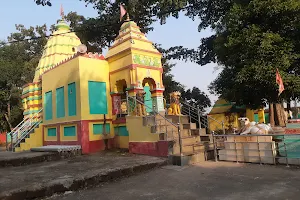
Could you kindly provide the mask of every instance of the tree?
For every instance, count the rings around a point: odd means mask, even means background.
[[[257,108],[263,106],[268,103],[281,103],[283,99],[288,100],[300,97],[299,71],[300,51],[300,2],[296,0],[283,1],[279,0],[249,0],[245,1],[231,0],[192,0],[188,2],[194,6],[187,8],[187,15],[192,18],[198,17],[202,20],[199,26],[199,31],[209,27],[214,30],[214,34],[208,38],[203,38],[197,51],[188,51],[182,47],[173,47],[173,58],[190,59],[202,65],[214,62],[224,67],[218,78],[211,83],[210,89],[217,94],[230,101],[234,101],[239,105],[245,105],[249,108]],[[283,78],[286,90],[278,98],[278,87],[275,81],[275,73],[277,67]]]
[[[37,5],[48,6],[52,6],[51,2],[49,1],[51,0],[34,0]]]
[[[9,44],[2,43],[0,46],[0,95],[0,131],[5,131],[10,130],[22,120],[23,116],[23,109],[21,100],[22,86],[32,81],[35,69],[41,56],[43,48],[46,42],[45,36],[47,31],[46,25],[34,27],[31,27],[27,29],[22,25],[16,25],[17,32],[11,34],[8,38]],[[38,39],[28,39],[30,38],[40,38]]]

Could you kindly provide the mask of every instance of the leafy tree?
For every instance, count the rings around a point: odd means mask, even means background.
[[[11,34],[8,38],[9,45],[2,43],[0,46],[0,94],[0,131],[6,131],[17,125],[23,119],[23,110],[21,100],[22,86],[32,81],[35,69],[41,56],[43,48],[46,42],[45,36],[47,31],[46,25],[41,26],[26,28],[22,25],[16,25],[17,32]],[[36,40],[28,38],[40,38]],[[21,40],[23,42],[14,42]]]
[[[299,74],[300,48],[300,2],[297,0],[290,0],[286,1],[278,0],[249,0],[245,1],[233,0],[190,0],[189,3],[194,5],[187,9],[187,16],[193,18],[198,17],[202,20],[199,25],[199,31],[207,28],[211,28],[215,31],[212,36],[201,39],[198,50],[188,50],[181,47],[173,47],[173,54],[169,54],[173,58],[190,59],[201,65],[203,65],[213,62],[223,66],[223,70],[219,75],[216,80],[212,82],[210,89],[215,93],[230,101],[234,101],[239,105],[245,105],[250,108],[257,108],[270,103],[281,103],[283,99],[289,100],[299,98],[300,94]],[[277,67],[283,78],[286,90],[278,98],[278,87],[275,81],[275,73]]]

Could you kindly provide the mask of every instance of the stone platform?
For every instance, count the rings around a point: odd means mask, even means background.
[[[76,155],[71,154],[67,155],[56,152],[32,152],[28,151],[22,152],[15,152],[1,151],[0,154],[0,168],[6,167],[17,166],[21,166],[33,164],[43,162],[59,160],[63,158],[75,156]]]
[[[123,153],[113,152],[103,152],[91,155],[85,155],[53,162],[34,164],[25,166],[0,168],[1,179],[0,180],[0,199],[8,200],[9,199],[19,200],[39,198],[38,199],[58,193],[63,193],[67,191],[73,191],[89,187],[93,187],[105,182],[144,171],[167,164],[166,159],[146,156],[141,156]]]

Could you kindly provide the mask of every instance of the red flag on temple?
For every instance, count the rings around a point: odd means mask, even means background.
[[[120,21],[122,21],[122,19],[127,12],[123,6],[124,5],[120,4]]]
[[[277,68],[276,70],[276,82],[279,86],[279,92],[278,97],[284,90],[284,86],[283,81],[279,72]]]

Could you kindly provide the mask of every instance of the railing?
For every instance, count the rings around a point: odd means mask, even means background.
[[[192,106],[186,102],[181,102],[181,110],[182,114],[188,115],[189,117],[190,122],[194,122],[193,121],[198,123],[199,129],[203,128],[201,127],[203,126],[208,129],[210,128],[209,125],[209,119],[217,123],[220,127],[223,133],[224,134],[225,134],[225,130],[224,123],[222,120],[221,122],[207,115],[208,116],[203,116],[199,106],[196,107]]]
[[[139,100],[134,96],[133,97],[128,95],[128,92],[126,92],[127,110],[127,112],[128,116],[133,115],[137,115],[137,105],[139,104],[144,105],[145,108],[152,111],[151,112],[146,114],[149,116],[153,116],[155,130],[157,130],[157,127],[160,127],[160,131],[161,131],[161,127],[164,126],[166,128],[163,131],[166,135],[167,140],[169,140],[169,130],[171,133],[172,139],[174,142],[175,138],[173,132],[174,129],[168,130],[168,124],[175,128],[176,128],[177,132],[178,132],[179,148],[180,155],[182,155],[182,140],[181,136],[180,123],[176,124],[173,123],[173,122],[157,111],[154,105],[152,108],[145,104]],[[161,123],[157,125],[157,121],[156,116],[159,116],[163,119],[158,121]],[[164,121],[164,124],[163,125],[161,124],[162,120]],[[146,118],[147,120],[147,115]]]
[[[300,165],[300,134],[269,134],[267,135],[213,135],[214,140],[215,153],[215,157],[216,161],[226,161],[245,162],[265,164],[271,164],[278,165],[276,164],[296,165]]]
[[[14,148],[18,146],[26,136],[38,126],[42,121],[42,120],[39,116],[43,109],[41,109],[30,118],[25,119],[14,128],[11,132],[7,133],[7,137],[6,146],[7,150],[11,149],[11,151],[14,151]],[[10,149],[9,146],[9,141],[10,143]],[[10,142],[9,140],[8,138],[10,138]]]

